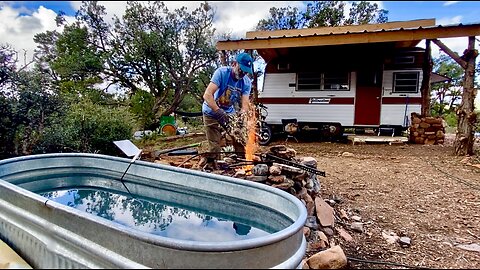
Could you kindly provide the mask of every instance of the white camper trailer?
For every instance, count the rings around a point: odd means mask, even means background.
[[[413,112],[420,114],[425,105],[429,103],[429,94],[430,84],[433,81],[430,50],[418,46],[422,40],[435,40],[439,38],[474,36],[480,31],[479,24],[465,25],[436,26],[434,18],[410,21],[348,26],[266,31],[257,31],[247,32],[245,39],[219,41],[216,48],[223,52],[227,50],[256,50],[266,63],[261,91],[256,92],[256,102],[266,106],[267,115],[265,121],[264,130],[286,132],[286,126],[294,122],[300,131],[307,130],[318,131],[321,136],[340,136],[346,127],[360,131],[370,127],[379,132],[384,131],[394,135],[410,127],[410,117]]]
[[[258,94],[258,101],[267,107],[268,113],[265,121],[274,130],[282,127],[282,119],[296,119],[300,129],[317,129],[325,136],[337,136],[341,134],[344,128],[378,128],[383,127],[399,132],[408,127],[410,114],[421,111],[421,97],[420,86],[423,76],[421,65],[423,49],[396,51],[392,58],[385,57],[386,61],[393,61],[393,64],[379,63],[377,68],[366,65],[362,67],[354,64],[340,68],[329,67],[331,62],[327,60],[325,66],[322,59],[317,57],[310,58],[316,65],[303,65],[304,69],[295,69],[296,64],[292,62],[287,64],[283,67],[274,60],[267,64],[262,90]],[[344,55],[342,61],[355,60],[353,55]],[[405,63],[405,59],[412,62]]]

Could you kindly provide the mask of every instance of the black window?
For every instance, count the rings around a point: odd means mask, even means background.
[[[394,80],[393,81],[393,92],[398,93],[417,93],[418,91],[419,76],[419,72],[397,72],[393,73]]]
[[[301,91],[320,90],[321,90],[321,73],[298,73],[297,80],[297,90]]]
[[[323,89],[326,90],[349,90],[349,77],[347,72],[327,72],[323,74]]]

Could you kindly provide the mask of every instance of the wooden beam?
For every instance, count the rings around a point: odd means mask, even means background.
[[[296,47],[319,46],[349,44],[374,43],[383,42],[410,41],[418,40],[470,36],[476,36],[480,35],[480,24],[450,26],[430,28],[394,30],[362,33],[336,34],[309,36],[278,38],[255,39],[243,40],[221,41],[217,42],[217,50],[257,49]]]
[[[414,28],[431,26],[435,26],[435,19],[423,19],[419,20],[391,22],[377,24],[351,25],[346,26],[326,27],[313,28],[301,29],[279,30],[269,31],[251,31],[246,33],[246,38],[257,38],[280,37],[284,36],[289,37],[301,35],[303,36],[308,35],[320,35],[334,33],[358,32],[369,31],[381,30],[383,29],[387,30],[399,28]]]
[[[401,41],[395,42],[395,48],[408,48],[417,46],[421,41],[422,40],[416,40],[412,41]]]
[[[257,50],[257,51],[266,62],[270,61],[270,60],[275,58],[279,56],[278,55],[275,49],[266,49],[262,50]]]
[[[468,68],[467,67],[467,62],[462,59],[461,58],[457,53],[453,51],[449,48],[443,43],[440,40],[434,39],[431,41],[434,43],[442,50],[448,55],[455,61],[464,69]]]
[[[431,116],[430,108],[431,86],[431,75],[433,64],[431,57],[431,51],[430,40],[426,39],[426,46],[424,56],[424,60],[422,69],[423,73],[423,78],[421,84],[421,93],[422,97],[421,114],[424,116]]]

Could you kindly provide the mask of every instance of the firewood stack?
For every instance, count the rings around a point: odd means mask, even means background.
[[[425,117],[416,113],[412,113],[411,116],[410,139],[409,137],[410,142],[417,144],[425,144],[430,145],[443,144],[445,140],[445,127],[443,118],[439,117]]]
[[[264,163],[257,164],[252,168],[250,172],[246,171],[242,168],[237,169],[234,177],[262,183],[275,187],[288,192],[298,197],[302,194],[307,193],[313,196],[320,191],[320,185],[316,174],[306,171],[302,169],[284,164],[273,162],[274,163],[270,166]],[[296,157],[296,151],[283,145],[271,146],[268,153],[285,160],[315,169],[317,168],[317,161],[311,157]],[[234,162],[228,159],[224,159],[228,163]],[[257,156],[256,161],[262,160]],[[310,202],[311,198],[306,200]]]

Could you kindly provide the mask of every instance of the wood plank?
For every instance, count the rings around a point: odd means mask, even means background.
[[[295,37],[276,38],[266,39],[218,41],[216,46],[217,50],[259,49],[300,47],[319,46],[349,44],[356,44],[386,42],[412,41],[428,39],[476,36],[480,35],[480,24],[473,24],[469,25],[446,26],[423,29],[413,29],[391,30],[380,32],[355,33]]]
[[[4,242],[0,240],[0,269],[32,269],[32,268],[29,264]]]
[[[353,145],[357,144],[374,143],[387,143],[391,145],[394,144],[403,144],[409,141],[407,137],[399,136],[376,136],[354,135],[347,135],[347,140],[351,142]]]
[[[350,25],[344,26],[311,28],[301,29],[278,30],[270,31],[250,31],[246,33],[246,38],[257,38],[280,37],[284,36],[289,37],[301,35],[320,35],[334,33],[332,34],[351,32],[374,31],[383,29],[387,30],[399,28],[416,28],[420,27],[435,26],[435,19],[421,19],[419,20],[390,22],[378,24]]]

